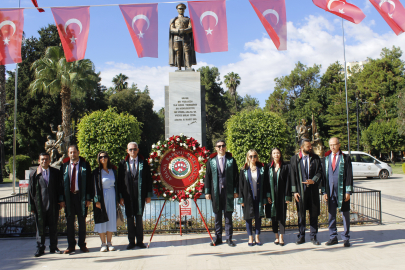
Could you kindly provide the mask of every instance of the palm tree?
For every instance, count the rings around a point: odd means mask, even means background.
[[[70,136],[71,120],[71,107],[70,103],[72,91],[80,91],[92,87],[96,87],[97,80],[97,76],[94,70],[94,65],[90,60],[86,59],[73,62],[67,62],[61,47],[55,46],[51,46],[46,49],[44,57],[37,60],[33,63],[31,68],[35,71],[35,80],[30,85],[30,89],[32,93],[41,92],[53,94],[58,93],[60,94],[62,103],[62,125],[65,136]]]
[[[130,79],[125,75],[121,73],[120,74],[115,76],[112,81],[114,83],[116,92],[117,91],[120,91],[128,88],[128,84],[127,80]]]
[[[225,79],[224,82],[227,87],[229,92],[231,96],[234,96],[235,105],[236,113],[238,109],[237,110],[236,93],[236,89],[240,84],[240,80],[241,80],[240,76],[237,73],[231,72],[224,76]]]

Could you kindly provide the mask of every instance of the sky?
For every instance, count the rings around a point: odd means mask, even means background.
[[[230,0],[226,1],[228,36],[228,51],[204,54],[196,53],[197,63],[196,69],[202,66],[218,66],[222,81],[224,75],[230,72],[238,73],[241,78],[241,83],[237,90],[239,95],[244,96],[248,94],[258,99],[261,107],[265,106],[265,101],[273,91],[275,84],[274,79],[289,74],[298,61],[308,66],[316,64],[322,65],[321,73],[325,72],[328,66],[337,61],[344,63],[342,31],[342,19],[315,6],[311,0],[286,0],[287,18],[287,51],[278,51],[269,37],[248,0]],[[96,71],[101,73],[102,84],[108,87],[112,86],[112,78],[120,73],[127,75],[129,84],[136,83],[141,90],[147,85],[156,111],[164,106],[164,87],[169,81],[169,72],[173,72],[177,69],[168,65],[168,31],[170,20],[177,15],[176,2],[166,3],[162,1],[140,0],[142,1],[128,0],[36,0],[41,7],[147,3],[158,3],[159,45],[159,58],[138,58],[122,14],[118,6],[90,7],[90,29],[85,57],[91,60],[95,65]],[[368,0],[350,0],[349,2],[362,9],[367,17],[358,25],[345,21],[346,62],[362,61],[368,58],[379,58],[382,48],[405,45],[405,34],[397,36],[375,9]],[[55,22],[50,9],[46,8],[44,13],[40,13],[35,9],[24,9],[24,30],[26,37],[39,36],[37,30]],[[18,7],[20,0],[0,0],[0,8]],[[21,7],[33,7],[31,0],[21,0]],[[6,65],[7,70],[15,70],[15,64]],[[405,54],[401,59],[405,61]],[[404,0],[399,0],[404,5]],[[185,15],[189,14],[187,9]]]

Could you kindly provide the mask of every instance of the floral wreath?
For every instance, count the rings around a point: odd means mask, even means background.
[[[158,141],[156,145],[152,144],[152,150],[148,159],[148,161],[152,175],[153,185],[153,191],[158,198],[161,197],[168,201],[173,201],[177,200],[181,203],[187,199],[192,199],[197,200],[202,195],[204,186],[204,180],[206,169],[205,163],[208,162],[209,152],[205,147],[201,147],[197,140],[191,137],[187,137],[180,133],[180,135],[174,135],[162,142]],[[200,165],[199,175],[195,182],[184,190],[180,190],[176,191],[172,188],[170,188],[161,180],[160,167],[162,157],[169,151],[175,151],[182,148],[190,151],[193,155],[197,157]]]

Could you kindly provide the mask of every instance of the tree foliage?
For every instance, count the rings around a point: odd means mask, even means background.
[[[260,160],[265,163],[269,162],[272,148],[278,147],[284,151],[288,138],[285,136],[287,129],[286,123],[280,116],[275,113],[265,111],[260,109],[249,111],[246,110],[232,116],[226,123],[226,136],[227,150],[231,152],[235,158],[239,167],[243,165],[245,161],[246,155],[249,149],[255,149],[260,156]]]
[[[81,120],[78,126],[78,146],[80,151],[80,155],[90,162],[92,168],[97,167],[97,154],[101,151],[107,151],[113,164],[118,165],[119,161],[125,157],[126,153],[127,144],[134,141],[139,142],[141,135],[141,128],[142,124],[137,121],[137,118],[127,113],[118,113],[115,109],[111,107],[104,111],[96,111],[84,116]]]

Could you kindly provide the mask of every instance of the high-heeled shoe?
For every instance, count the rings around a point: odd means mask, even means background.
[[[282,242],[279,243],[280,246],[284,246],[286,244],[284,242],[280,243]]]
[[[255,244],[253,241],[252,243],[248,243],[248,246],[254,246]]]

